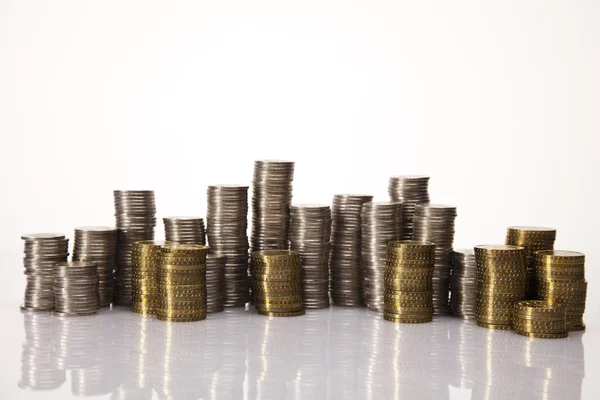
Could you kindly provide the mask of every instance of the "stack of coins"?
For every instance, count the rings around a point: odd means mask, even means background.
[[[206,245],[205,234],[205,226],[203,218],[199,217],[165,217],[163,219],[166,241],[178,243],[197,244]]]
[[[413,225],[415,210],[415,206],[420,203],[430,203],[428,190],[429,176],[394,176],[389,179],[388,192],[392,201],[400,201],[403,205],[403,212],[402,216],[403,230],[403,239],[412,239],[413,229]]]
[[[524,248],[526,260],[527,284],[527,293],[526,295],[528,299],[536,299],[535,282],[536,281],[534,272],[535,262],[535,252],[542,250],[553,250],[556,236],[556,230],[552,228],[540,227],[512,226],[507,229],[506,244],[509,245],[521,246]]]
[[[248,196],[248,186],[238,185],[210,185],[207,191],[207,237],[211,252],[225,257],[225,297],[224,302],[225,306],[244,306],[248,299],[248,253],[249,247],[247,233]]]
[[[387,266],[384,277],[384,319],[392,322],[407,323],[423,323],[432,321],[433,314],[432,291],[432,280],[435,257],[435,247],[433,243],[408,240],[388,242],[387,259]]]
[[[506,245],[481,245],[475,247],[475,253],[477,268],[476,319],[477,325],[488,328],[508,330],[512,328],[512,318],[513,302],[525,300],[526,279],[524,251],[523,247]]]
[[[254,288],[253,294],[255,307],[259,314],[271,316],[298,316],[304,314],[301,284],[301,260],[298,252],[287,250],[265,250],[252,253]]]
[[[361,238],[361,266],[364,279],[363,286],[363,292],[366,305],[370,310],[383,312],[384,306],[384,274],[386,269],[387,249],[388,242],[402,239],[402,202],[368,202],[362,205],[361,218],[362,231]]]
[[[518,302],[513,305],[513,330],[520,335],[536,338],[564,338],[568,336],[566,320],[566,310],[564,306],[559,304],[552,305],[548,302],[540,300],[527,300]]]
[[[53,279],[55,306],[55,314],[66,316],[78,316],[95,314],[100,307],[99,288],[99,284],[97,268],[93,262],[74,261],[57,263],[53,268]]]
[[[207,313],[213,313],[224,311],[225,289],[225,257],[214,254],[208,254],[207,258],[206,277],[207,301]]]
[[[450,284],[451,289],[450,308],[453,315],[466,319],[475,319],[476,297],[476,277],[477,265],[473,249],[455,250],[452,256],[452,266]]]
[[[585,277],[585,255],[580,252],[556,250],[546,250],[536,252],[535,267],[537,293],[540,299],[555,304],[563,304],[566,309],[567,327],[569,331],[584,330],[583,315],[586,306],[587,284]]]
[[[197,321],[205,319],[207,315],[206,302],[206,259],[208,252],[208,246],[193,244],[180,244],[168,243],[161,248],[161,261],[157,275],[157,285],[154,309],[157,319],[165,321],[180,322]]]
[[[26,286],[24,296],[24,302],[21,309],[31,311],[46,311],[54,309],[53,278],[53,268],[56,263],[66,261],[68,256],[68,240],[64,235],[56,234],[27,234],[20,237],[24,241],[24,273],[26,276]]]
[[[449,314],[449,295],[450,275],[453,247],[455,219],[457,214],[455,206],[431,204],[418,204],[415,208],[415,215],[413,233],[414,240],[431,242],[435,244],[435,254],[436,256],[433,279],[433,294],[434,314],[439,315]]]
[[[329,271],[328,266],[331,247],[331,211],[329,205],[307,204],[290,206],[290,249],[299,253],[301,257],[302,267],[302,295],[305,308],[320,309],[329,307]]]
[[[116,280],[115,295],[114,302],[118,304],[127,305],[131,305],[132,273],[131,252],[133,244],[138,241],[151,240],[154,238],[154,228],[156,224],[156,211],[154,191],[124,191],[114,190],[114,199],[116,223],[118,229],[117,260],[115,275]]]
[[[75,229],[72,260],[77,261],[91,262],[96,264],[99,277],[99,286],[100,306],[108,306],[113,302],[114,284],[114,273],[116,261],[117,229],[112,227],[80,227]]]
[[[363,277],[361,267],[361,211],[364,203],[372,201],[374,196],[345,194],[347,195],[334,195],[331,212],[332,216],[331,249],[329,266],[330,276],[330,296],[334,305],[343,306],[364,306],[363,289]]]
[[[133,270],[132,273],[132,298],[131,307],[133,311],[142,314],[154,314],[154,306],[156,295],[156,286],[157,274],[161,261],[163,241],[146,240],[148,241],[138,241],[133,246],[131,254]]]

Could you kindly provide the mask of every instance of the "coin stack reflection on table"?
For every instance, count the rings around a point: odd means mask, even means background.
[[[162,241],[147,240],[136,242],[133,246],[131,254],[133,271],[132,272],[132,310],[137,313],[153,315],[156,297],[157,281],[157,274],[159,266],[161,262],[162,246],[166,243]]]
[[[413,176],[407,175],[405,176],[394,176],[389,179],[388,190],[389,195],[392,201],[397,201],[403,203],[402,218],[402,229],[403,235],[402,239],[409,240],[413,238],[413,225],[416,205],[420,203],[429,203],[430,201],[428,190],[429,176],[421,176],[415,175]]]
[[[205,232],[205,226],[203,218],[199,217],[165,217],[163,220],[165,232],[165,240],[169,242],[206,245]]]
[[[435,258],[435,244],[410,240],[388,242],[387,259],[387,266],[384,277],[384,319],[392,322],[407,323],[422,323],[431,322],[433,317],[432,286],[433,271]]]
[[[568,336],[568,332],[566,320],[566,310],[563,304],[551,304],[550,302],[538,300],[527,300],[525,301],[515,302],[513,306],[513,328],[515,332],[521,335],[536,338],[564,338]]]
[[[252,253],[254,288],[253,294],[255,307],[258,313],[269,316],[279,316],[283,317],[304,315],[304,310],[302,298],[301,277],[301,260],[298,252],[287,250],[265,250]]]
[[[225,257],[214,254],[208,254],[206,264],[207,264],[206,271],[207,313],[213,313],[224,311],[225,289]]]
[[[464,319],[475,319],[476,297],[476,274],[477,268],[475,254],[472,249],[466,249],[464,250],[457,250],[453,252],[450,285],[451,290],[450,307],[452,315],[460,317]]]
[[[74,261],[57,263],[53,268],[53,278],[55,306],[54,314],[62,316],[77,316],[90,315],[96,313],[100,307],[99,287],[98,274],[96,264],[90,262]]]

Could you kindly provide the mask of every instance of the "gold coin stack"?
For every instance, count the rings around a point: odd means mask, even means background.
[[[424,323],[432,321],[433,313],[433,297],[432,282],[435,257],[435,244],[428,242],[422,242],[410,240],[398,240],[388,242],[386,269],[384,276],[384,320],[401,323]]]
[[[534,338],[564,338],[568,336],[568,332],[566,322],[566,311],[565,307],[559,304],[552,304],[548,302],[539,300],[527,300],[516,302],[513,306],[513,328],[517,334]]]
[[[535,262],[536,286],[539,299],[547,301],[552,304],[559,303],[563,304],[566,309],[567,327],[569,331],[584,330],[583,315],[586,306],[587,284],[585,277],[585,255],[580,252],[556,250],[537,251]]]
[[[526,279],[524,251],[523,247],[507,245],[481,245],[474,248],[477,266],[476,303],[476,317],[477,325],[492,329],[501,329],[508,330],[512,329],[512,318],[513,302],[525,300]]]
[[[284,317],[304,315],[301,282],[301,260],[299,252],[287,250],[264,250],[252,252],[253,272],[253,290],[254,304],[258,313],[263,315]]]
[[[132,311],[142,314],[154,314],[154,304],[156,293],[156,276],[161,260],[161,248],[165,243],[162,241],[147,240],[134,243],[131,254],[132,262]]]
[[[206,282],[206,260],[209,247],[197,244],[184,244],[168,243],[161,247],[161,260],[157,274],[157,282],[155,306],[155,314],[158,320],[177,322],[197,321],[206,319],[207,313]]]

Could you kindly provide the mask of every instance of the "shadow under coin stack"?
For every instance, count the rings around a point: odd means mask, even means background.
[[[154,230],[156,223],[156,210],[154,192],[142,190],[138,191],[121,191],[117,190],[113,192],[114,196],[115,214],[118,231],[117,254],[117,261],[115,275],[115,292],[114,303],[124,305],[131,305],[132,273],[131,251],[134,242],[154,239]]]
[[[320,309],[329,307],[329,271],[328,266],[331,247],[331,213],[329,205],[307,204],[290,206],[290,249],[300,254],[302,266],[302,296],[305,309]]]
[[[207,297],[207,313],[213,313],[224,311],[225,287],[225,257],[214,254],[208,254],[207,257],[206,281]]]
[[[204,220],[199,217],[165,217],[163,220],[165,232],[165,240],[171,242],[189,244],[197,244],[204,245],[206,244],[205,233],[205,227]]]
[[[553,304],[562,304],[566,309],[567,327],[568,331],[579,331],[585,329],[583,317],[586,305],[587,287],[587,282],[585,278],[585,255],[579,252],[558,250],[548,250],[536,252],[535,269],[537,292],[539,299],[547,301]]]
[[[132,311],[142,314],[154,315],[154,307],[156,295],[157,280],[157,273],[161,260],[163,241],[148,240],[136,242],[133,246],[131,254],[133,271],[132,272]]]
[[[429,203],[428,183],[430,178],[427,176],[394,176],[389,179],[388,190],[389,195],[392,201],[403,203],[402,218],[402,239],[409,240],[413,238],[413,224],[416,205],[420,203]]]
[[[157,287],[155,305],[155,314],[158,320],[176,322],[183,322],[205,320],[207,315],[206,302],[206,259],[208,252],[208,246],[193,244],[176,244],[168,243],[161,248],[161,261],[157,275]]]
[[[410,240],[388,242],[387,259],[387,266],[384,278],[384,320],[401,323],[422,323],[431,322],[433,317],[432,288],[432,280],[435,257],[435,244]]]
[[[266,250],[251,253],[254,271],[254,302],[256,310],[259,314],[278,317],[298,316],[304,314],[301,283],[301,260],[298,252],[286,250]]]
[[[108,306],[113,302],[114,286],[114,273],[116,261],[117,229],[110,227],[80,227],[75,229],[72,259],[74,261],[91,262],[96,264],[99,278],[99,285],[100,307]]]
[[[526,279],[524,251],[523,247],[506,245],[481,245],[475,247],[477,271],[476,320],[478,325],[485,328],[509,330],[512,328],[513,302],[525,300]]]
[[[53,268],[55,308],[54,314],[64,316],[81,316],[95,314],[100,307],[99,286],[97,267],[93,262],[74,261],[58,263]]]
[[[549,302],[538,300],[528,300],[524,301],[516,302],[513,307],[513,329],[518,334],[534,338],[566,338],[568,335],[566,320],[566,310],[564,306],[556,304],[552,306]]]
[[[464,319],[475,319],[476,295],[476,272],[477,268],[476,263],[475,254],[472,249],[466,249],[464,250],[458,250],[453,252],[450,285],[451,290],[450,307],[452,315],[460,317]]]

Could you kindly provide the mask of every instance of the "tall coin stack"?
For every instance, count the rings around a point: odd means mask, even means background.
[[[211,253],[225,257],[225,295],[224,302],[225,306],[244,306],[248,300],[248,274],[249,247],[247,233],[248,196],[248,186],[238,185],[210,185],[207,190],[207,237]]]
[[[298,316],[304,314],[301,283],[301,260],[298,252],[287,250],[265,250],[252,253],[254,288],[253,292],[255,308],[259,314],[271,316]]]
[[[585,330],[583,315],[586,307],[587,283],[585,276],[585,255],[579,252],[558,250],[546,250],[536,252],[535,269],[537,292],[539,299],[547,301],[553,304],[562,304],[566,307],[567,329],[571,331]]]
[[[329,271],[328,266],[331,247],[331,211],[329,205],[307,204],[290,206],[290,249],[299,253],[301,257],[302,267],[302,295],[305,308],[320,309],[329,307]]]
[[[157,275],[157,286],[154,313],[159,320],[177,322],[197,321],[206,319],[207,314],[206,303],[206,259],[208,252],[208,246],[193,244],[174,244],[170,243],[164,245],[161,250],[161,261]]]
[[[432,288],[432,280],[435,257],[435,244],[410,240],[388,242],[387,259],[387,266],[384,277],[384,320],[401,323],[422,323],[431,322],[433,317]]]
[[[418,204],[415,208],[415,215],[413,233],[413,240],[432,242],[436,245],[435,250],[436,258],[433,279],[433,294],[434,314],[441,315],[450,313],[449,304],[449,296],[450,274],[452,258],[454,234],[455,220],[457,213],[455,206],[432,204]]]
[[[96,313],[100,307],[99,286],[97,266],[92,262],[73,261],[75,262],[67,262],[57,263],[53,269],[55,308],[55,314],[66,316],[77,316],[90,315]]]
[[[452,267],[450,283],[451,292],[450,305],[451,313],[456,316],[466,319],[475,319],[476,297],[476,275],[477,267],[474,250],[470,249],[458,250],[453,252],[452,261]]]
[[[525,299],[526,280],[524,251],[523,247],[507,245],[482,245],[474,247],[477,267],[476,321],[478,326],[494,329],[501,329],[508,330],[512,328],[513,303]]]
[[[394,176],[389,179],[388,190],[389,195],[392,201],[400,201],[403,205],[403,212],[402,216],[403,230],[403,239],[412,239],[413,229],[413,224],[416,205],[420,203],[429,203],[430,201],[428,190],[429,176],[416,176]]]
[[[165,217],[163,219],[166,241],[178,243],[196,244],[206,245],[205,232],[205,226],[203,218],[197,217]]]
[[[134,243],[138,241],[151,240],[154,238],[154,228],[156,224],[156,210],[154,192],[141,190],[137,191],[123,191],[115,190],[113,193],[114,199],[116,223],[118,230],[117,255],[117,261],[115,275],[116,279],[115,298],[115,303],[125,305],[131,305],[132,273],[131,251]]]
[[[157,288],[157,274],[161,261],[163,241],[146,240],[134,243],[131,254],[133,270],[132,271],[132,300],[131,304],[132,310],[137,313],[153,315]]]
[[[207,257],[206,281],[207,297],[207,313],[213,313],[224,311],[225,289],[225,257],[214,254],[208,254]]]
[[[537,300],[527,300],[518,302],[513,305],[513,328],[516,333],[525,336],[536,338],[564,338],[568,336],[568,332],[566,320],[566,310],[563,304],[550,304],[549,302]]]
[[[363,276],[361,268],[361,238],[362,234],[361,221],[361,212],[363,204],[372,201],[373,196],[349,194],[345,195],[334,195],[331,212],[332,216],[331,249],[329,266],[330,276],[330,296],[334,305],[343,306],[364,306],[363,289]]]
[[[400,240],[402,236],[402,202],[368,202],[362,205],[361,218],[362,231],[361,238],[361,266],[364,279],[363,286],[364,299],[369,310],[384,312],[384,275],[386,267],[387,251],[387,244],[393,240]]]
[[[72,259],[74,261],[91,262],[97,265],[97,269],[99,278],[99,286],[100,306],[108,306],[113,302],[114,286],[114,273],[116,262],[117,229],[112,227],[80,227],[75,229]]]

